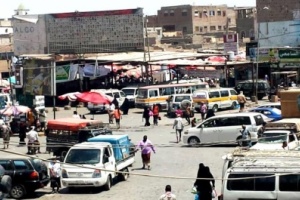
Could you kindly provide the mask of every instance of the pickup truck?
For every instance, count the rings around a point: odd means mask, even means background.
[[[101,135],[89,139],[87,142],[75,145],[69,150],[65,158],[62,167],[62,185],[70,189],[81,187],[104,187],[105,190],[110,190],[112,183],[115,178],[119,178],[119,180],[127,180],[129,173],[128,167],[134,163],[134,156],[130,155],[130,141],[127,135]],[[125,172],[123,173],[117,173],[119,172]]]
[[[264,131],[261,137],[257,139],[259,140],[258,141],[253,147],[252,145],[251,149],[262,150],[284,150],[282,146],[283,144],[283,142],[287,142],[287,149],[290,150],[297,148],[299,146],[299,142],[297,136],[292,132],[288,130],[267,130],[269,131]]]

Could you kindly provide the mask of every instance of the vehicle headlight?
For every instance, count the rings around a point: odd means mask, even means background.
[[[96,169],[93,174],[92,176],[93,178],[97,178],[101,177],[101,171],[102,170]]]
[[[183,134],[188,134],[188,130],[187,130],[183,132],[185,133]]]
[[[66,170],[64,168],[61,173],[62,173],[62,177],[64,178],[68,178],[68,175]]]

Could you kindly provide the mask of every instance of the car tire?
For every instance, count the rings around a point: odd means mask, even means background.
[[[109,191],[111,187],[112,183],[111,175],[109,175],[107,179],[105,186],[104,184],[104,189],[107,191]]]
[[[6,175],[4,175],[1,180],[1,189],[2,193],[9,193],[11,191],[12,185],[12,180],[10,176]]]
[[[121,181],[126,181],[129,177],[129,172],[128,168],[126,168],[122,171],[125,172],[126,172],[126,174],[122,173],[119,174],[120,180]]]
[[[243,145],[242,140],[242,136],[238,136],[236,140],[238,146],[242,147]]]
[[[10,196],[15,199],[21,199],[25,196],[26,192],[25,187],[23,185],[20,184],[12,186],[10,193]]]
[[[200,144],[200,142],[199,138],[198,138],[194,136],[192,138],[191,136],[188,140],[188,144],[191,146],[194,146]]]
[[[215,112],[217,112],[219,108],[218,109],[218,105],[215,104],[212,108],[214,111]]]

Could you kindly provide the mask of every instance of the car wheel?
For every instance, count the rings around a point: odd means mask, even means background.
[[[235,109],[237,105],[237,103],[235,102],[233,102],[231,108],[231,109]]]
[[[13,198],[18,199],[20,199],[25,196],[26,192],[24,186],[22,185],[14,185],[11,190],[10,192],[10,196]]]
[[[217,112],[218,110],[218,105],[214,105],[212,109],[215,111],[213,112]]]
[[[107,179],[105,186],[104,184],[104,189],[107,191],[109,191],[111,187],[112,182],[110,174]]]
[[[242,140],[242,136],[238,136],[236,140],[238,145],[238,146],[242,147],[243,145]]]
[[[199,138],[195,137],[191,137],[188,139],[188,143],[190,146],[194,146],[199,144],[200,142]]]
[[[10,176],[6,175],[4,175],[1,180],[1,189],[2,193],[9,193],[11,191],[12,185],[12,180]]]
[[[126,173],[121,173],[119,174],[120,178],[120,181],[126,181],[129,177],[129,172],[128,168],[126,168],[122,171]]]

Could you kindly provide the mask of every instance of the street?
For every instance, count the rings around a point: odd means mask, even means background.
[[[123,116],[121,123],[121,129],[117,132],[113,132],[113,134],[128,134],[134,143],[138,143],[142,138],[146,134],[155,146],[156,154],[152,154],[151,161],[151,170],[140,170],[142,165],[140,151],[136,155],[136,161],[130,171],[131,175],[127,181],[117,183],[112,187],[110,191],[105,191],[89,189],[82,189],[76,190],[76,193],[70,193],[66,188],[62,188],[59,194],[50,194],[51,190],[49,186],[45,188],[41,189],[36,192],[35,196],[27,199],[49,199],[53,198],[57,199],[74,200],[86,198],[90,200],[99,199],[119,199],[124,200],[157,199],[164,191],[165,185],[170,184],[174,193],[176,194],[178,199],[193,199],[191,192],[197,173],[199,163],[203,163],[209,167],[216,180],[216,190],[220,195],[221,187],[221,177],[223,161],[221,157],[225,154],[233,150],[234,146],[182,147],[183,145],[175,143],[176,139],[175,132],[172,128],[173,120],[163,116],[158,126],[152,126],[148,128],[143,127],[141,110],[137,109],[131,109],[128,115]],[[17,147],[19,137],[16,136],[11,138],[11,143],[9,151],[20,153],[26,153],[26,147]],[[75,108],[68,110],[61,109],[56,114],[56,118],[71,117]],[[86,108],[77,108],[78,114],[85,114],[87,118],[91,118]],[[107,122],[108,118],[107,114],[97,114],[93,117]],[[41,151],[45,153],[45,138],[43,135],[40,140],[42,147]],[[221,111],[215,114],[233,113],[238,112],[238,110],[231,110],[227,111]],[[38,157],[45,159],[51,158],[49,154],[38,154]],[[49,107],[48,119],[53,118],[53,113]],[[12,156],[9,154],[1,152],[1,156]],[[196,113],[196,118],[200,118],[200,114]]]

